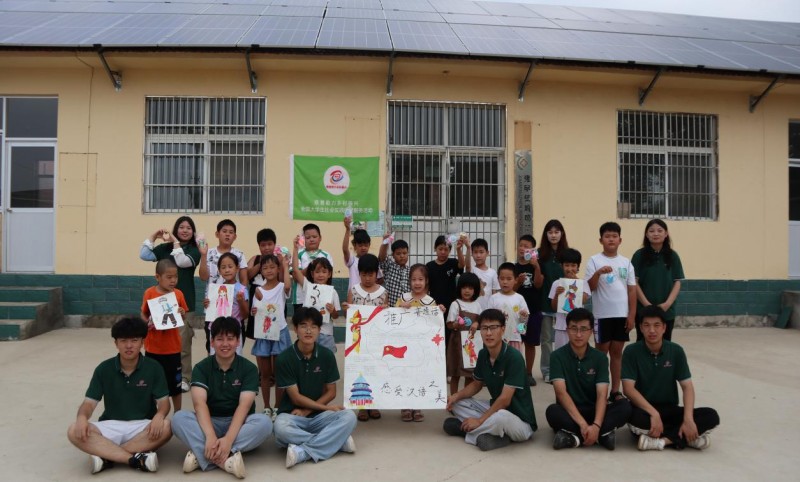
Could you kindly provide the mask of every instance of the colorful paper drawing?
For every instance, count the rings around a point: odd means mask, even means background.
[[[317,284],[308,282],[304,283],[305,295],[305,300],[302,306],[309,307],[313,307],[320,311],[323,315],[323,323],[330,323],[330,315],[326,308],[326,304],[333,302],[334,287],[330,285]]]
[[[210,322],[221,316],[231,316],[235,293],[235,284],[215,284],[213,283],[208,285],[207,297],[210,301],[206,311],[205,321]]]
[[[483,347],[483,342],[479,331],[477,331],[471,335],[469,331],[461,331],[461,340],[463,365],[465,369],[473,369],[476,365],[478,354]]]
[[[504,334],[504,341],[520,341],[520,335],[519,326],[521,318],[520,314],[521,308],[519,304],[509,304],[503,303],[503,305],[499,308],[504,314],[506,318],[506,324]]]
[[[348,408],[364,408],[367,403],[370,408],[383,409],[441,409],[446,407],[447,385],[445,366],[445,346],[441,337],[444,330],[444,321],[442,313],[436,306],[412,308],[389,308],[353,305],[348,308],[345,347],[345,400]],[[441,338],[440,343],[433,341],[437,336]]]
[[[574,279],[562,278],[558,280],[559,286],[564,287],[564,292],[558,296],[557,304],[559,313],[568,313],[577,308],[583,307],[584,281],[579,279]]]
[[[440,343],[446,339],[441,335],[442,334],[437,332],[436,335],[431,339],[432,343],[433,341],[438,347]]]
[[[182,317],[178,310],[179,306],[176,296],[174,292],[171,292],[158,297],[148,300],[148,305],[154,325],[157,330],[164,330],[176,328],[184,326]]]
[[[275,341],[279,340],[281,327],[280,321],[284,316],[279,304],[265,295],[260,301],[255,297],[253,306],[256,310],[254,317],[254,338]],[[277,290],[279,296],[283,296],[282,290]]]

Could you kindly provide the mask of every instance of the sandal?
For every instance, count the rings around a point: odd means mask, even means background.
[[[424,421],[424,416],[421,410],[413,410],[412,413],[413,421],[416,422],[420,422]]]
[[[401,420],[405,422],[410,422],[414,420],[412,414],[412,410],[408,409],[402,409],[401,412]]]
[[[371,410],[367,410],[369,417],[369,418],[376,419],[380,419],[382,415],[380,411],[375,409],[369,409]]]
[[[369,415],[367,410],[361,409],[363,410],[358,410],[357,415],[358,422],[359,421],[368,421],[369,419]]]

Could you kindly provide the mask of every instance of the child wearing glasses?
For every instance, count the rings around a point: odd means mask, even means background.
[[[567,328],[567,313],[560,312],[558,308],[558,300],[560,295],[567,290],[558,279],[550,288],[549,297],[552,309],[556,314],[554,342],[554,351],[568,343]],[[561,265],[564,275],[563,279],[579,280],[578,275],[582,258],[581,253],[575,249],[567,248],[561,253]],[[583,291],[582,304],[585,305],[591,294],[588,283],[583,283]]]

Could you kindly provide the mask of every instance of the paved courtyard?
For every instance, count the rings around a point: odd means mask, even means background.
[[[797,469],[797,456],[800,445],[800,372],[796,364],[800,350],[800,330],[767,328],[676,329],[675,340],[685,346],[697,391],[697,403],[718,409],[722,423],[714,433],[712,447],[703,453],[694,450],[639,453],[627,431],[618,431],[617,451],[611,453],[598,446],[576,450],[552,451],[552,433],[544,417],[546,406],[554,401],[552,386],[541,383],[532,389],[539,428],[532,441],[487,454],[441,432],[445,411],[427,411],[424,423],[402,423],[396,411],[385,411],[383,420],[359,423],[354,436],[359,451],[355,455],[341,454],[320,464],[306,463],[287,471],[284,467],[285,452],[277,448],[271,438],[259,449],[244,456],[249,480],[413,481],[554,480],[602,480],[673,481],[677,480],[776,481],[800,480]],[[0,421],[0,461],[3,481],[89,480],[88,457],[71,446],[65,437],[67,426],[73,421],[95,364],[115,353],[109,329],[61,329],[25,341],[0,343],[1,394],[4,415]],[[91,477],[96,480],[236,480],[223,472],[181,474],[181,465],[186,448],[175,438],[159,451],[160,470],[155,474],[137,474],[123,466]],[[202,331],[197,331],[193,350],[196,362],[204,355]],[[183,406],[191,408],[191,400],[186,393]],[[337,357],[342,369],[341,348]],[[341,382],[337,398],[341,402]]]

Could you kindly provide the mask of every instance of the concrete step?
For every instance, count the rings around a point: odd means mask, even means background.
[[[64,326],[64,321],[62,299],[62,289],[57,287],[51,288],[15,286],[11,287],[0,287],[0,340],[23,340]]]
[[[36,321],[32,319],[23,320],[19,319],[2,319],[0,322],[0,340],[4,341],[15,340],[21,340],[31,337],[35,327]]]
[[[20,319],[35,318],[39,308],[46,307],[49,303],[37,302],[0,302],[0,319]]]
[[[53,288],[47,287],[0,287],[0,302],[49,302],[51,298]]]

